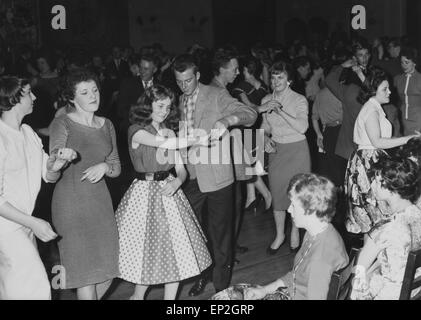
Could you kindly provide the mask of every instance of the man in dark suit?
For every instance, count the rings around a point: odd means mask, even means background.
[[[117,91],[119,88],[122,80],[130,76],[130,69],[128,63],[122,59],[121,50],[117,45],[112,48],[112,60],[107,64],[106,69],[107,78],[108,78],[110,82],[110,86],[113,92]]]
[[[180,98],[181,121],[180,136],[187,136],[198,130],[212,135],[214,143],[211,147],[197,147],[181,153],[185,162],[189,174],[189,178],[184,187],[184,191],[196,214],[210,242],[209,248],[213,258],[212,279],[216,292],[221,291],[230,285],[233,257],[234,218],[233,211],[233,189],[234,175],[232,161],[230,155],[230,137],[227,130],[231,127],[240,125],[251,126],[257,118],[257,113],[251,108],[231,97],[226,89],[199,84],[200,74],[193,55],[185,54],[176,58],[173,65],[174,74],[178,85],[184,94]],[[188,295],[195,296],[201,294],[204,290],[209,277],[203,274],[191,289]],[[207,210],[203,210],[205,205]]]
[[[342,102],[343,110],[343,118],[342,125],[339,132],[335,152],[340,157],[337,165],[344,178],[348,160],[356,148],[353,139],[353,132],[356,119],[362,107],[361,103],[357,99],[361,88],[366,77],[367,68],[369,67],[370,57],[370,47],[366,41],[361,40],[353,45],[353,58],[345,62],[330,72],[326,79],[326,85],[337,98]]]
[[[158,61],[153,55],[144,55],[133,64],[137,65],[137,74],[135,74],[131,77],[125,79],[121,84],[117,100],[117,113],[122,133],[127,133],[129,122],[128,116],[129,116],[130,107],[137,102],[139,98],[143,95],[144,91],[155,83],[154,76],[158,68]]]

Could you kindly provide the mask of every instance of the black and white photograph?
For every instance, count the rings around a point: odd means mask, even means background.
[[[421,0],[0,0],[0,300],[164,300],[160,318],[216,318],[226,314],[248,319],[265,310],[261,300],[421,300],[421,32]]]

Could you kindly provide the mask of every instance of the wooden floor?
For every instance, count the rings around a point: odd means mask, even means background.
[[[275,256],[267,256],[266,249],[273,239],[275,231],[273,217],[272,213],[265,213],[261,206],[256,214],[252,213],[246,213],[240,235],[240,244],[249,248],[248,252],[237,256],[239,263],[235,265],[231,283],[247,283],[264,284],[274,280],[290,270],[293,263],[294,254],[290,254],[289,245],[287,240]],[[124,300],[129,298],[133,291],[134,285],[119,279],[115,279],[106,299],[115,300]],[[214,288],[212,283],[208,284],[203,294],[196,297],[189,297],[188,292],[194,282],[194,278],[181,282],[180,286],[178,299],[183,300],[205,300],[215,293]],[[162,286],[156,286],[147,291],[146,300],[158,300],[163,299],[164,290]],[[75,291],[65,290],[54,292],[54,299],[67,300],[76,299]]]

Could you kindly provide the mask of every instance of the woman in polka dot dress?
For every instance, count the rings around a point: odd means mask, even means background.
[[[186,178],[187,173],[176,150],[197,144],[208,145],[209,136],[190,138],[176,138],[174,132],[169,129],[178,123],[177,110],[174,104],[174,93],[162,86],[156,85],[146,91],[137,104],[130,109],[130,120],[132,124],[128,131],[130,156],[136,172],[136,177],[123,198],[116,212],[119,235],[120,252],[119,261],[120,277],[125,280],[137,284],[131,299],[142,300],[149,285],[165,284],[164,300],[175,300],[180,281],[198,275],[210,266],[212,261],[206,245],[206,239],[193,211],[188,201],[180,187]],[[170,173],[175,167],[176,177]]]

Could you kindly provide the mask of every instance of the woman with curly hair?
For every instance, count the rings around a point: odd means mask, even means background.
[[[131,300],[142,300],[149,285],[165,284],[164,300],[175,300],[180,281],[198,275],[210,266],[212,261],[206,246],[206,240],[199,223],[186,197],[180,187],[188,175],[177,150],[198,144],[208,145],[209,136],[182,138],[177,138],[172,129],[176,129],[179,120],[173,92],[162,85],[154,85],[145,92],[136,105],[132,106],[129,117],[131,124],[128,131],[130,156],[136,172],[135,179],[124,196],[116,212],[120,243],[119,266],[121,279],[137,284]]]
[[[391,213],[384,221],[373,228],[369,233],[366,241],[359,255],[356,270],[356,276],[353,284],[352,299],[371,300],[398,300],[400,294],[409,252],[421,249],[421,209],[415,205],[421,194],[420,174],[419,167],[414,161],[406,158],[396,158],[392,159],[386,156],[380,156],[379,160],[374,167],[374,173],[375,177],[372,184],[372,189],[376,200],[387,202]],[[421,270],[417,270],[415,277],[419,276]]]
[[[291,214],[297,227],[305,229],[306,233],[304,237],[303,244],[295,257],[292,269],[280,278],[264,286],[243,284],[233,286],[220,292],[213,296],[211,300],[326,300],[328,292],[330,280],[333,273],[347,265],[349,260],[342,238],[331,223],[336,211],[337,192],[333,183],[325,177],[309,173],[295,175],[289,183],[287,194],[291,202],[288,210]]]
[[[385,153],[384,149],[391,149],[405,144],[412,138],[420,134],[396,138],[392,138],[392,125],[387,119],[381,105],[390,102],[390,94],[388,78],[385,72],[381,69],[377,68],[373,68],[370,72],[365,81],[358,97],[360,103],[364,104],[356,120],[354,128],[354,143],[358,145],[358,150],[354,152],[348,162],[345,179],[345,191],[349,199],[349,209],[347,213],[346,227],[349,232],[356,234],[365,234],[373,227],[388,215],[388,209],[384,202],[375,200],[371,187],[372,177],[370,170],[373,164],[377,162],[379,154]]]
[[[84,300],[99,299],[103,296],[118,273],[118,234],[111,197],[105,181],[105,177],[113,178],[119,176],[121,169],[116,143],[116,137],[114,127],[110,120],[96,115],[100,102],[100,94],[96,77],[88,71],[82,69],[71,72],[65,79],[62,95],[68,105],[66,113],[55,118],[50,126],[50,153],[60,148],[65,147],[74,149],[78,154],[78,160],[71,164],[63,170],[62,177],[56,185],[53,196],[52,205],[52,221],[62,239],[58,241],[61,263],[65,270],[65,289],[77,289],[77,297]]]

